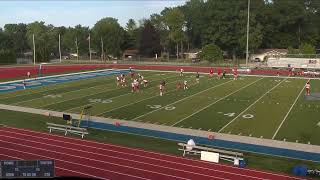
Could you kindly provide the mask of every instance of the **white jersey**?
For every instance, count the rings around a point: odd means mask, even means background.
[[[187,85],[187,81],[184,81],[184,85]]]
[[[310,89],[311,85],[310,84],[306,84],[305,87],[306,89]]]
[[[147,80],[143,80],[144,83],[148,83],[148,81]]]
[[[163,89],[163,85],[161,83],[159,87],[161,91]]]

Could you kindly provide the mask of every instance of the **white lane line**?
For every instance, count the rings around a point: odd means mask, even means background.
[[[174,126],[193,116],[215,104],[224,99],[244,89],[259,81],[263,79],[264,78],[261,78],[257,80],[245,86],[244,86],[237,90],[221,98],[216,101],[215,101],[204,107],[195,112],[184,118],[183,118],[180,120],[171,125],[172,126]]]
[[[129,161],[136,163],[141,163],[147,165],[158,167],[161,167],[167,169],[179,171],[193,174],[207,176],[211,177],[213,176],[209,175],[200,174],[196,172],[186,171],[182,169],[172,169],[172,168],[160,165],[153,164],[151,163],[133,160],[129,158],[125,158],[107,155],[108,154],[97,153],[93,151],[86,150],[86,151],[78,149],[68,147],[60,145],[55,145],[37,141],[30,140],[26,140],[26,141],[30,142],[44,145],[46,147],[50,146],[55,147],[62,148],[75,151],[79,151],[79,152],[91,154],[99,156],[117,159]],[[141,158],[150,159],[171,164],[175,164],[180,165],[191,167],[201,169],[218,172],[222,173],[235,175],[235,173],[213,169],[205,168],[207,167],[200,167],[192,165],[181,163],[165,160],[149,157],[142,156],[135,154],[127,153],[114,150],[110,149],[104,149],[92,147],[89,148],[103,150],[109,152],[115,153],[117,152],[124,155],[123,157],[130,155]],[[86,145],[77,144],[63,141],[55,140],[53,140],[53,141],[65,143],[73,145],[77,145],[81,146],[86,147]],[[16,137],[12,137],[4,135],[0,135],[2,137],[20,140],[25,141],[25,139],[20,138]],[[262,179],[264,178],[255,177],[248,175],[241,174],[237,174],[237,175],[247,177],[258,179]],[[38,137],[36,138],[43,139],[48,139],[46,138]],[[47,141],[50,142],[52,141]]]
[[[15,149],[3,147],[0,147],[0,149],[6,149],[6,150],[18,152],[22,154],[27,154],[35,156],[42,157],[46,159],[54,159],[56,161],[60,161],[64,163],[69,163],[75,165],[81,166],[93,169],[100,171],[110,172],[113,173],[127,176],[141,179],[150,180],[150,179],[140,177],[128,174],[118,172],[110,170],[100,168],[87,165],[73,162],[72,163],[69,159],[68,161],[66,160],[56,158],[50,157],[52,156],[47,156],[41,155],[37,153],[36,154],[34,153],[23,151],[22,151]],[[53,151],[51,152],[55,153],[55,151]],[[2,142],[4,142],[3,140]],[[65,155],[67,155],[66,153]]]
[[[147,115],[160,110],[164,108],[172,105],[176,103],[180,102],[184,100],[192,97],[202,93],[208,91],[212,89],[214,89],[225,84],[232,82],[233,81],[229,80],[225,82],[212,87],[206,89],[194,94],[190,96],[188,96],[172,103],[162,107],[149,112],[139,116],[131,120],[135,120]]]
[[[60,169],[64,171],[68,171],[73,173],[78,174],[84,175],[90,177],[101,179],[106,179],[105,177],[101,178],[103,177],[100,177],[93,175],[81,172],[68,169],[62,168],[57,166],[54,168],[59,169]],[[18,160],[24,160],[24,159],[17,157],[5,154],[1,154],[0,152],[0,156],[5,157],[7,157],[11,159]],[[71,175],[74,176],[74,174]],[[109,180],[108,178],[107,180]]]
[[[296,98],[294,102],[290,108],[282,121],[275,132],[272,138],[273,139],[275,138],[280,129],[290,113],[294,106],[298,100],[303,91],[305,87],[303,85],[303,87],[300,92]]]
[[[98,156],[110,158],[108,159],[114,159],[123,160],[139,164],[143,164],[147,166],[153,166],[157,168],[170,169],[168,170],[180,171],[180,172],[193,174],[201,176],[205,176],[208,178],[212,177],[212,175],[208,175],[191,171],[186,171],[182,169],[173,168],[161,165],[159,165],[151,163],[139,161],[130,159],[131,158],[118,157],[111,155],[98,153],[81,150],[73,148],[71,148],[59,145],[55,145],[41,142],[31,140],[27,140],[20,138],[13,137],[2,135],[0,135],[0,137],[4,137],[6,138],[20,140],[25,142],[25,141],[43,145],[46,147],[50,146],[52,147],[56,147],[60,149],[68,149],[68,150],[80,152],[86,154],[86,153],[89,154],[95,155],[95,158],[91,158],[92,161],[96,161],[100,162]],[[225,173],[224,171],[215,170],[215,171]],[[10,141],[6,141],[7,143],[11,143]],[[23,146],[27,146],[32,147],[28,145],[23,145]],[[221,178],[217,177],[217,178],[221,179],[225,179],[223,178]],[[117,165],[122,166],[121,164],[117,164]],[[150,171],[156,173],[158,172],[152,171]],[[59,153],[63,153],[61,152],[56,152]],[[226,174],[229,174],[227,171]],[[256,179],[260,179],[262,178],[258,178]],[[34,149],[38,149],[38,146],[37,148]],[[167,175],[171,176],[170,174]]]
[[[34,131],[26,129],[21,129],[13,127],[6,127],[6,129],[11,129],[8,131],[1,129],[0,130],[1,131],[3,131],[15,134],[19,134],[31,137],[49,140],[49,141],[53,141],[64,142],[68,144],[72,144],[90,148],[98,149],[103,150],[110,151],[110,147],[117,148],[134,151],[137,152],[142,152],[144,157],[151,159],[157,159],[155,158],[145,156],[147,155],[154,155],[172,158],[182,160],[186,160],[185,158],[177,156],[166,154],[162,154],[157,152],[147,151],[146,150],[127,147],[122,146],[113,144],[107,144],[105,143],[88,140],[69,137],[65,137],[58,135],[45,133],[43,132]],[[244,171],[267,174],[271,175],[300,180],[302,178],[297,178],[283,174],[280,174],[268,172],[252,169],[248,169],[244,168],[246,169],[241,169]],[[214,164],[215,166],[219,166],[227,168],[239,170],[239,168],[237,167],[232,166],[223,164]],[[208,164],[212,165],[213,164],[205,161],[193,159],[187,159],[188,161],[195,162],[199,162],[204,164]],[[58,140],[55,138],[62,138],[74,141],[75,143],[64,141]],[[80,144],[84,142],[93,144],[96,146]],[[45,138],[40,136],[42,135],[46,135],[50,137],[51,138]],[[30,135],[29,133],[38,134],[37,136]],[[20,133],[14,132],[11,130],[20,131]],[[141,155],[134,154],[130,154],[135,156],[139,156]],[[165,161],[161,159],[157,160],[163,161]],[[121,152],[122,153],[126,154],[127,153]],[[278,156],[281,157],[285,157],[283,156]],[[210,170],[212,169],[207,169]]]
[[[270,92],[277,87],[283,82],[287,79],[284,79],[272,88],[270,89],[259,98],[244,110],[237,116],[228,123],[218,131],[219,133],[232,123],[245,112],[249,109],[259,101]]]

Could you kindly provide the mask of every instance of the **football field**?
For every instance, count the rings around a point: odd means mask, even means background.
[[[140,73],[150,82],[146,88],[141,85],[139,92],[131,92],[131,79],[127,77],[127,87],[116,86],[116,75],[105,76],[50,85],[30,89],[0,93],[0,103],[4,104],[80,114],[83,108],[88,105],[92,106],[91,115],[117,119],[128,120],[162,125],[224,133],[293,142],[320,145],[320,99],[317,97],[309,99],[305,97],[304,85],[310,79],[268,77],[258,76],[242,76],[237,80],[233,80],[231,76],[224,79],[213,78],[206,75],[200,75],[200,83],[197,84],[194,73],[186,73],[181,78],[177,72],[166,72],[141,71],[136,73]],[[312,78],[311,83],[312,93],[320,93],[320,81]],[[159,96],[159,83],[162,79],[166,81],[166,87],[164,96]],[[185,90],[177,88],[177,82],[188,81],[189,89]]]

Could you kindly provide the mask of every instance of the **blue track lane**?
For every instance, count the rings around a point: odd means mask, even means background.
[[[114,131],[139,135],[152,137],[170,140],[176,141],[185,142],[192,138],[196,143],[200,145],[204,145],[216,147],[241,151],[250,152],[269,155],[274,156],[279,156],[287,158],[291,158],[295,159],[312,161],[316,162],[320,162],[320,154],[286,149],[270,147],[258,145],[249,144],[215,139],[211,140],[207,138],[180,134],[152,130],[125,126],[116,126],[112,124],[101,123],[99,122],[89,121],[89,127],[97,129]]]
[[[128,73],[128,70],[98,70],[100,71],[88,72],[76,73],[61,75],[44,77],[36,79],[33,79],[25,80],[26,85],[26,89],[35,88],[42,86],[46,86],[49,85],[62,83],[80,80],[99,77],[114,75],[115,74]],[[24,89],[23,80],[20,80],[16,81],[0,83],[0,93],[7,92],[11,92]]]

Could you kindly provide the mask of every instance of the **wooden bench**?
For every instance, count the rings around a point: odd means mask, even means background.
[[[74,134],[81,135],[82,138],[84,138],[84,135],[88,135],[87,129],[83,128],[76,127],[68,125],[57,124],[51,123],[47,123],[48,128],[50,133],[54,130],[65,132],[65,136],[66,136],[68,132]]]
[[[205,151],[210,152],[219,153],[220,158],[224,160],[233,162],[236,160],[244,160],[243,155],[243,153],[236,152],[224,150],[207,147],[199,146],[192,146],[192,149],[190,150],[186,148],[190,146],[184,143],[178,143],[179,146],[181,146],[181,148],[177,149],[183,151],[183,156],[187,155],[185,154],[190,154],[197,155],[201,154],[201,151]]]

